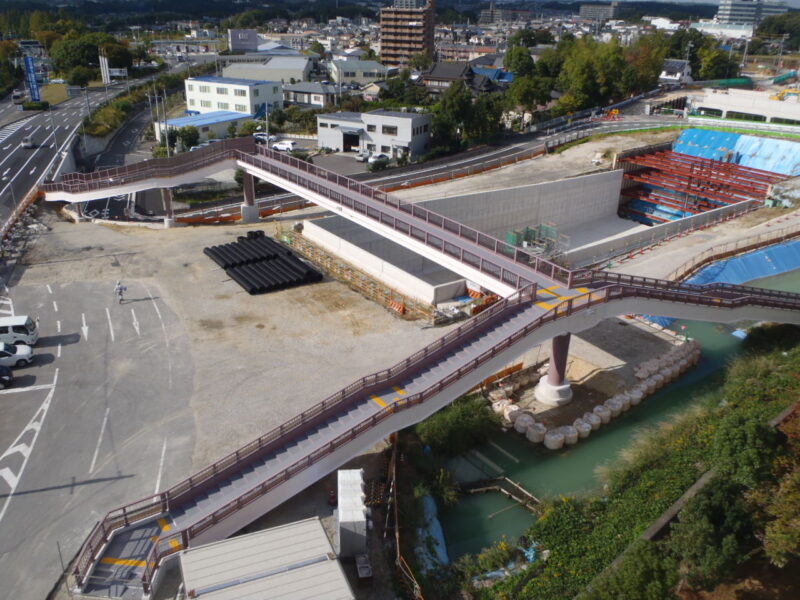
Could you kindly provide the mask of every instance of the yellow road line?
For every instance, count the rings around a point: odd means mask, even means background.
[[[381,407],[384,408],[386,407],[386,403],[378,397],[372,394],[371,399],[374,401]]]
[[[394,386],[393,389],[395,391],[400,395],[406,395],[407,392],[403,389],[396,386]]]
[[[138,567],[142,568],[146,567],[146,561],[127,559],[121,559],[109,557],[103,557],[100,562],[106,564],[110,564],[126,566]]]

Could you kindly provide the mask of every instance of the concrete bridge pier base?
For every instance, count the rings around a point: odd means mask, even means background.
[[[164,228],[168,229],[174,226],[174,217],[172,201],[172,194],[170,188],[161,188],[162,204],[165,212],[164,219]]]
[[[571,334],[567,333],[553,338],[551,342],[551,357],[547,375],[540,380],[535,390],[536,399],[540,402],[549,406],[562,406],[570,402],[572,398],[572,392],[569,380],[565,376]]]
[[[255,185],[254,176],[249,173],[245,173],[243,183],[244,202],[241,206],[241,221],[244,223],[253,223],[258,222],[260,217],[258,207],[255,206]]]

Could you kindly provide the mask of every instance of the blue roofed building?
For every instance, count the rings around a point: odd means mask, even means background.
[[[177,130],[187,126],[196,127],[200,133],[200,141],[206,141],[210,139],[218,139],[228,137],[228,129],[232,125],[238,128],[246,121],[251,119],[250,115],[232,111],[222,111],[194,114],[167,120],[165,125],[163,121],[156,122],[155,130],[156,138],[160,143],[163,131],[167,129],[173,129]]]

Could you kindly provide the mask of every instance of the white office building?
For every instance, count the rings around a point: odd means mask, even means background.
[[[251,62],[234,62],[223,69],[223,76],[227,77],[257,80],[278,81],[286,84],[296,82],[307,81],[313,68],[313,61],[307,56],[276,56],[263,58],[261,63]]]
[[[785,2],[776,1],[754,0],[720,0],[717,16],[717,21],[724,24],[732,23],[757,25],[767,17],[786,13],[788,8]]]
[[[360,85],[365,85],[380,80],[386,79],[387,73],[387,68],[381,64],[375,61],[353,60],[335,60],[330,62],[329,67],[331,78],[334,82],[341,83],[356,83]]]
[[[218,111],[230,111],[252,115],[259,115],[263,113],[265,103],[269,104],[269,108],[283,108],[283,91],[281,82],[260,81],[223,77],[208,76],[185,79],[185,89],[187,114],[200,114]]]
[[[318,133],[318,147],[323,148],[330,148],[337,151],[356,151],[385,154],[393,158],[406,156],[412,159],[430,150],[431,115],[378,109],[367,113],[341,112],[317,115]]]

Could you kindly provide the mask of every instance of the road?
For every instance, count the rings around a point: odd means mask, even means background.
[[[66,562],[72,558],[90,525],[104,516],[96,508],[118,506],[176,480],[191,469],[189,452],[194,442],[194,431],[188,408],[192,388],[181,383],[193,380],[187,337],[180,320],[159,297],[158,289],[137,281],[125,281],[128,288],[124,304],[115,303],[112,282],[79,282],[64,284],[55,281],[47,285],[18,285],[0,299],[1,311],[39,315],[42,337],[35,349],[36,357],[32,366],[16,369],[14,386],[0,392],[0,558],[0,578],[3,598],[44,599],[61,571],[57,541]]]

